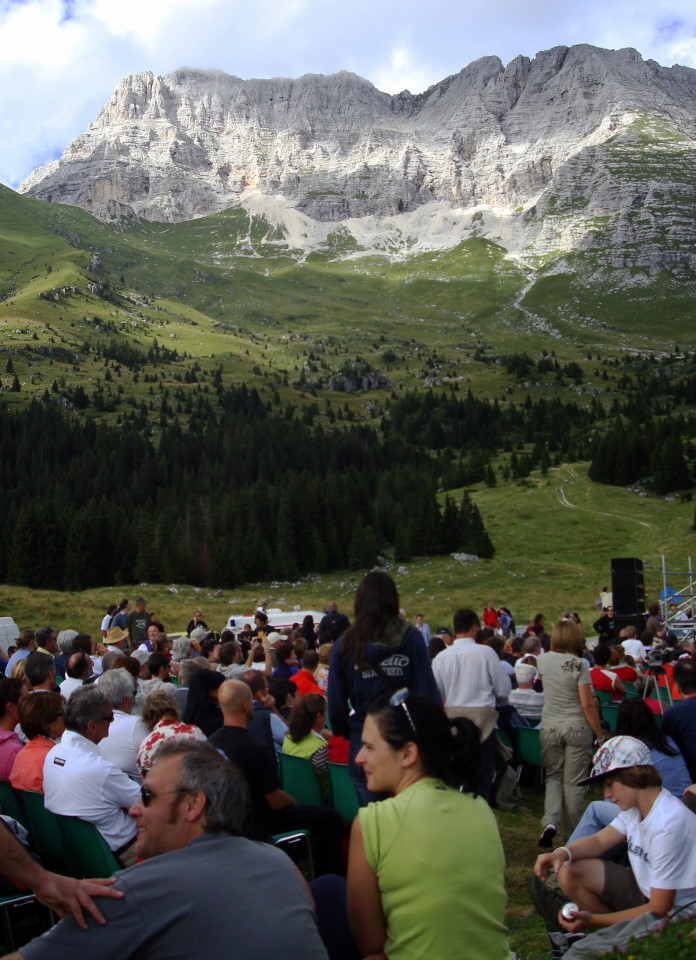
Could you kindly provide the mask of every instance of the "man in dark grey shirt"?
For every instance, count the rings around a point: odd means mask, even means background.
[[[141,792],[143,797],[129,810],[139,827],[135,853],[146,861],[116,874],[116,888],[124,893],[123,900],[100,900],[106,928],[89,919],[86,932],[69,917],[4,960],[73,960],[77,956],[97,957],[101,960],[197,960],[202,957],[254,960],[275,960],[281,951],[285,960],[328,960],[319,935],[308,891],[288,856],[268,844],[250,841],[238,834],[244,791],[230,764],[210,745],[194,741],[174,741],[162,745]],[[272,902],[273,910],[261,909]]]

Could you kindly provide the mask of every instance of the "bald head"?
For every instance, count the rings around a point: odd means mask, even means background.
[[[252,693],[246,683],[236,680],[227,680],[218,689],[218,700],[225,722],[230,718],[238,718],[242,716],[246,718],[251,711]]]
[[[337,611],[337,607],[338,607],[337,603],[335,600],[329,602],[327,608],[328,612],[333,612]]]

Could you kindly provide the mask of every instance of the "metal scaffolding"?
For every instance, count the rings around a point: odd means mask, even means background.
[[[681,638],[688,636],[693,637],[696,630],[696,620],[693,615],[696,608],[696,576],[691,556],[687,557],[687,570],[668,570],[666,557],[662,555],[662,570],[663,588],[660,595],[660,601],[661,611],[665,620],[674,631]],[[672,583],[682,583],[686,580],[686,584],[678,589]],[[669,611],[672,605],[676,606],[676,611]],[[669,582],[670,577],[674,582]]]

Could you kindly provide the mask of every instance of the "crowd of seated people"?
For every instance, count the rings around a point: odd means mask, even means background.
[[[276,902],[287,854],[271,849],[277,835],[308,832],[316,878],[312,885],[314,905],[294,879],[283,882],[282,910],[270,926],[283,940],[295,928],[304,941],[300,956],[348,960],[364,957],[398,960],[424,955],[467,960],[508,960],[502,850],[492,809],[500,773],[497,730],[537,725],[546,773],[546,800],[539,845],[554,852],[540,854],[530,890],[558,951],[578,959],[644,931],[646,915],[664,916],[696,894],[696,857],[682,855],[672,870],[657,867],[646,873],[630,855],[635,842],[676,859],[676,833],[696,839],[696,819],[690,809],[696,770],[696,663],[685,639],[673,644],[666,634],[606,636],[590,651],[576,615],[564,614],[552,628],[541,613],[518,635],[509,609],[487,604],[483,619],[467,607],[455,612],[452,625],[424,635],[425,622],[412,627],[403,615],[395,585],[387,574],[374,570],[359,584],[352,623],[333,607],[319,625],[305,623],[281,635],[269,628],[261,610],[248,637],[211,635],[198,612],[186,636],[170,641],[161,624],[141,609],[123,627],[109,611],[98,642],[76,631],[24,630],[0,680],[0,778],[19,790],[42,794],[47,811],[92,822],[123,869],[114,888],[101,892],[87,882],[62,880],[28,865],[13,847],[5,859],[19,880],[29,876],[40,897],[73,915],[16,954],[28,960],[72,955],[84,932],[87,950],[107,936],[116,956],[161,957],[170,934],[157,923],[158,948],[138,939],[127,903],[147,903],[149,882],[171,878],[174,903],[188,896],[177,867],[216,870],[222,847],[251,865],[255,841],[268,850],[249,871],[246,889],[235,892],[235,917],[240,903]],[[319,779],[325,801],[320,805],[299,803],[283,785],[280,753],[304,759]],[[348,763],[358,812],[348,843],[344,822],[333,806],[327,771],[331,762]],[[598,697],[606,691],[618,707],[615,736],[602,723]],[[203,913],[224,942],[224,916],[211,917],[195,896],[179,914]],[[607,800],[586,804],[586,782],[601,783]],[[649,664],[655,643],[666,645],[659,670]],[[644,824],[653,819],[670,835],[657,841]],[[569,899],[578,906],[570,921],[558,913]],[[272,956],[249,939],[247,956]],[[108,934],[89,915],[95,909],[107,919]],[[181,936],[194,958],[198,946],[186,930]],[[558,888],[547,885],[548,871],[558,874]],[[643,685],[647,697],[630,696]]]

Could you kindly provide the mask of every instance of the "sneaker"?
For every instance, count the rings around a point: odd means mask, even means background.
[[[551,848],[557,832],[557,829],[554,824],[548,824],[543,829],[538,841],[538,846],[544,848]]]
[[[530,874],[527,881],[528,891],[533,904],[545,923],[549,933],[565,933],[557,920],[559,911],[565,903],[569,902],[568,898],[559,891],[551,889],[534,874]]]
[[[559,932],[549,932],[548,935],[551,946],[551,953],[554,960],[560,960],[574,944],[585,937],[585,933],[567,934]]]

